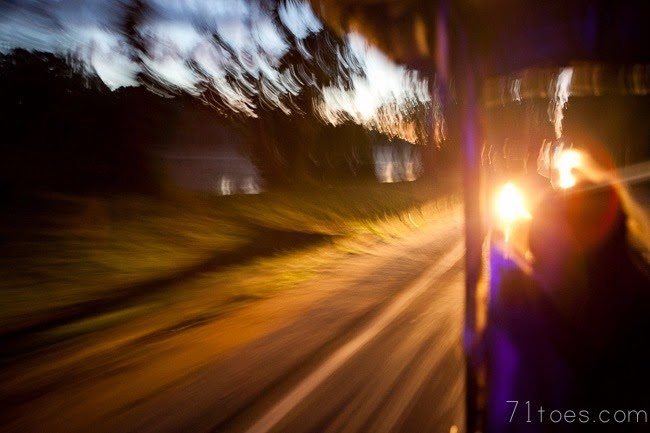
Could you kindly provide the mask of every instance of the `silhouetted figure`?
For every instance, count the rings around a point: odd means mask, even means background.
[[[627,225],[628,216],[619,192],[611,183],[598,184],[583,181],[570,191],[551,191],[533,211],[529,237],[532,266],[529,274],[514,269],[501,275],[501,287],[490,316],[489,344],[491,344],[488,413],[489,431],[508,432],[620,431],[627,432],[645,432],[650,430],[650,358],[646,347],[650,333],[650,276],[647,263],[640,252],[631,245]],[[510,420],[514,404],[505,401],[517,402],[520,406]]]

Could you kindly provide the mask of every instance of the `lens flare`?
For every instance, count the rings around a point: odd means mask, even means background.
[[[558,171],[560,188],[567,189],[576,185],[577,180],[573,173],[573,169],[580,166],[582,161],[582,157],[577,151],[569,149],[561,153],[556,164],[556,167]]]
[[[505,225],[510,225],[515,221],[521,219],[528,219],[532,218],[525,206],[524,200],[522,195],[515,185],[509,182],[505,185],[497,196],[496,205],[496,213]]]

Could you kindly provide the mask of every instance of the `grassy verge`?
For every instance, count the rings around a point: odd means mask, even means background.
[[[414,183],[382,185],[369,183],[315,190],[297,189],[267,192],[259,195],[220,197],[188,195],[164,202],[142,197],[86,198],[52,196],[37,208],[7,213],[2,227],[4,242],[0,263],[6,274],[0,282],[0,328],[3,336],[17,338],[37,332],[58,339],[93,331],[163,307],[180,311],[199,322],[223,313],[244,302],[272,295],[308,278],[325,263],[331,251],[348,253],[362,250],[371,239],[394,237],[428,213],[459,199],[448,191],[434,191],[426,183]]]

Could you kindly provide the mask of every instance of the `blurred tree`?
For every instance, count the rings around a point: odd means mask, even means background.
[[[282,102],[289,108],[290,112],[267,108],[259,118],[260,130],[262,134],[271,133],[265,149],[264,159],[271,162],[281,169],[282,178],[277,180],[307,183],[331,174],[323,172],[330,170],[347,177],[357,171],[349,165],[331,165],[320,159],[318,155],[336,155],[336,159],[347,159],[350,163],[361,155],[367,156],[367,141],[358,134],[348,134],[356,128],[350,125],[338,128],[323,124],[314,113],[314,103],[320,97],[323,88],[337,84],[342,87],[349,90],[353,88],[353,76],[363,76],[363,69],[347,43],[327,27],[300,40],[275,16],[280,29],[284,29],[284,36],[290,43],[290,48],[280,60],[279,72],[291,77],[301,84],[297,94],[283,94]],[[346,139],[341,140],[342,131],[348,132]],[[355,135],[360,141],[354,140]]]
[[[327,27],[298,37],[283,22],[279,15],[280,0],[268,0],[257,2],[288,45],[281,58],[270,58],[260,45],[256,54],[266,59],[282,79],[280,85],[250,66],[250,60],[215,32],[211,35],[214,47],[230,64],[223,69],[223,77],[214,77],[193,57],[177,59],[199,79],[194,89],[177,87],[160,78],[148,67],[156,41],[142,29],[156,17],[153,5],[144,0],[133,0],[122,3],[126,9],[119,30],[129,46],[126,52],[139,69],[137,80],[141,86],[109,90],[92,68],[72,54],[65,58],[56,55],[18,50],[0,58],[0,95],[8,108],[5,118],[7,126],[2,178],[6,189],[26,187],[63,189],[80,192],[84,190],[159,192],[162,180],[154,156],[176,133],[175,129],[191,127],[182,111],[202,113],[209,108],[215,117],[200,115],[203,120],[218,126],[211,131],[227,129],[243,138],[249,155],[269,184],[311,183],[326,179],[372,174],[372,154],[367,134],[362,127],[347,123],[338,127],[323,124],[315,114],[314,103],[321,97],[323,87],[332,86],[352,90],[354,77],[363,77],[364,69],[347,42]],[[403,120],[422,131],[425,107],[414,105],[405,108]],[[220,86],[229,86],[234,93],[244,95],[237,107]],[[216,143],[220,134],[204,136],[205,143]]]
[[[112,110],[113,98],[109,90],[98,77],[80,63],[58,57],[52,54],[17,50],[0,58],[0,96],[5,106],[4,121],[4,152],[2,172],[4,186],[10,189],[22,189],[26,187],[48,188],[54,186],[84,188],[81,179],[99,182],[106,173],[106,165],[101,162],[109,157],[111,144],[110,131],[105,120]]]

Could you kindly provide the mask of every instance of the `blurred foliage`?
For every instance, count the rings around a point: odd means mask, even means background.
[[[356,185],[342,183],[325,188],[306,187],[271,191],[257,195],[223,196],[185,194],[165,201],[143,196],[84,197],[49,194],[4,213],[1,231],[4,240],[0,260],[4,275],[0,284],[0,321],[5,333],[55,320],[55,326],[126,308],[132,309],[152,300],[168,300],[184,294],[188,283],[206,275],[212,275],[211,282],[200,289],[213,291],[223,305],[242,297],[253,299],[268,293],[269,287],[286,288],[289,282],[309,276],[309,267],[294,270],[276,265],[275,275],[250,292],[238,292],[236,287],[219,286],[219,275],[235,272],[240,280],[245,274],[253,277],[260,260],[274,256],[279,260],[292,251],[305,251],[365,233],[372,236],[392,236],[390,226],[412,224],[401,216],[412,209],[421,209],[434,198],[447,207],[453,186],[433,191],[429,183],[378,184],[369,182]],[[393,221],[383,228],[381,221]]]
[[[17,50],[0,57],[0,97],[5,108],[2,148],[5,155],[0,162],[0,187],[8,198],[35,191],[55,191],[76,194],[133,193],[160,196],[171,186],[160,165],[159,153],[170,148],[197,148],[218,150],[236,141],[241,151],[253,161],[268,186],[327,182],[337,179],[364,179],[373,177],[372,143],[368,131],[350,122],[336,127],[319,122],[311,107],[319,87],[334,79],[345,82],[344,77],[325,77],[324,72],[303,59],[305,66],[287,58],[287,68],[302,67],[303,74],[315,77],[314,86],[305,88],[290,100],[295,112],[288,114],[273,108],[260,109],[258,118],[229,115],[204,102],[206,97],[186,94],[168,95],[149,91],[147,86],[122,88],[112,92],[104,86],[98,76],[71,59],[62,59],[51,54]],[[342,47],[342,41],[322,31],[323,46]],[[373,140],[391,144],[387,136],[375,132]],[[285,57],[301,57],[290,50]]]

